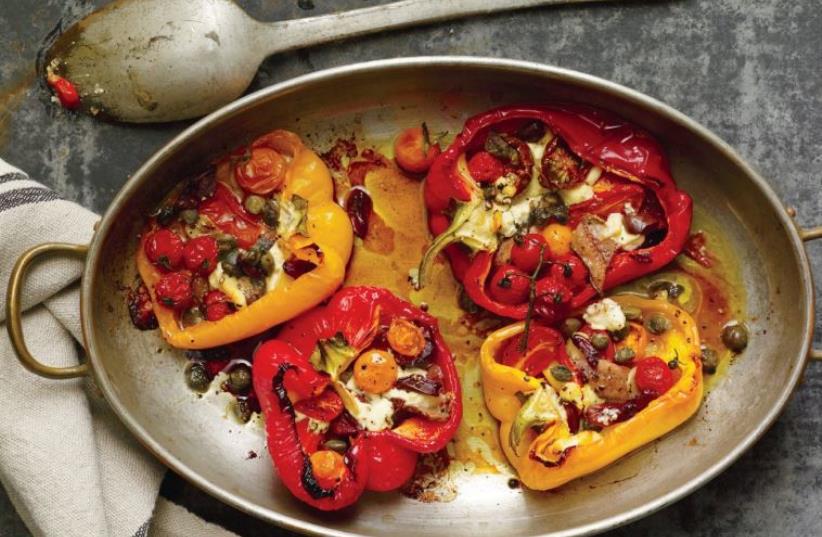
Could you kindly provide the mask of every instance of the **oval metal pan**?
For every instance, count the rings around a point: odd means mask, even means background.
[[[82,291],[83,330],[97,383],[122,421],[151,452],[182,476],[214,496],[253,515],[299,532],[329,535],[459,536],[580,535],[596,533],[644,516],[688,494],[722,471],[763,434],[780,412],[799,379],[808,354],[813,318],[813,295],[807,259],[795,227],[767,183],[721,140],[682,114],[653,99],[613,83],[576,72],[532,63],[480,58],[438,57],[378,61],[319,72],[279,84],[248,96],[196,123],[150,158],[125,185],[102,220],[90,250]],[[222,406],[196,399],[181,382],[183,359],[164,345],[156,333],[141,333],[131,328],[120,288],[134,277],[132,257],[142,217],[181,178],[225,150],[274,127],[294,129],[319,148],[327,147],[334,138],[358,131],[367,137],[387,138],[399,128],[425,120],[436,130],[458,130],[467,116],[496,104],[567,100],[605,107],[647,128],[659,138],[669,153],[675,178],[695,197],[697,209],[710,213],[727,231],[741,265],[747,292],[753,343],[707,400],[697,416],[676,431],[602,471],[548,494],[508,489],[505,476],[456,476],[457,498],[449,503],[424,504],[395,494],[367,495],[355,508],[342,513],[320,514],[295,501],[274,477],[259,428],[239,426],[222,415]],[[246,459],[252,449],[259,457]]]

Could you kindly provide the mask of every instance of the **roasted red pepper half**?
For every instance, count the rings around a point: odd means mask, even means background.
[[[454,274],[474,303],[498,315],[515,319],[525,319],[531,306],[534,315],[552,323],[611,288],[651,272],[667,264],[682,250],[689,232],[692,215],[692,198],[677,188],[661,146],[643,130],[608,112],[583,105],[554,104],[550,105],[501,107],[470,118],[452,144],[435,160],[427,176],[424,191],[429,227],[435,239],[421,262],[416,287],[423,286],[428,268],[440,251],[446,252]],[[511,251],[536,234],[544,237],[544,262],[536,273],[531,272],[540,253],[513,256],[514,266],[533,279],[533,292],[526,296],[498,271],[512,262]],[[535,248],[532,239],[525,248]],[[519,268],[517,259],[526,259]]]
[[[364,490],[388,491],[400,487],[412,477],[418,454],[440,451],[455,434],[462,412],[459,380],[453,358],[439,332],[436,319],[384,289],[373,287],[347,287],[335,294],[327,305],[318,307],[284,325],[276,340],[267,341],[256,350],[252,369],[255,389],[266,421],[269,451],[283,483],[301,500],[321,510],[338,510],[354,502]]]

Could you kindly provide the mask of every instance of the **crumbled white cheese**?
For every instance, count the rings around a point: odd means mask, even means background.
[[[584,182],[575,187],[568,189],[559,190],[559,194],[567,206],[578,204],[593,198],[594,196],[593,188],[588,184]]]
[[[621,213],[610,213],[604,224],[592,226],[592,231],[595,237],[599,240],[612,239],[622,249],[628,251],[634,250],[641,246],[645,239],[644,235],[631,233],[626,229],[624,215]]]
[[[589,406],[602,402],[602,400],[588,384],[581,386],[575,382],[571,381],[564,384],[560,390],[559,395],[562,400],[574,403],[574,405],[581,409],[587,408]]]
[[[208,282],[210,287],[222,291],[236,307],[241,308],[247,305],[246,298],[240,287],[238,279],[225,273],[223,268],[222,263],[218,263],[216,267],[209,276]]]
[[[507,209],[503,209],[501,213],[501,220],[500,233],[506,238],[514,236],[518,232],[520,228],[526,225],[529,219],[532,206],[532,202],[536,202],[540,198],[524,198],[512,203]]]
[[[584,320],[595,330],[601,330],[616,331],[622,329],[626,324],[626,318],[624,313],[618,303],[609,298],[605,298],[588,306],[583,316]]]
[[[285,257],[283,252],[276,241],[269,250],[268,253],[272,258],[273,262],[272,264],[273,268],[272,272],[266,277],[266,292],[269,292],[273,290],[279,282],[284,273],[283,269],[283,265],[285,261]]]
[[[507,174],[497,179],[493,184],[495,191],[494,200],[499,203],[507,204],[517,192],[517,186],[518,177],[513,174]]]
[[[278,218],[277,233],[281,238],[286,239],[294,235],[298,230],[303,219],[306,215],[306,210],[301,210],[294,204],[292,200],[281,199],[279,205],[279,213]]]

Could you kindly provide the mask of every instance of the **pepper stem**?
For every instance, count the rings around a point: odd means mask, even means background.
[[[456,234],[469,220],[477,201],[473,200],[463,204],[456,210],[453,220],[448,228],[435,238],[424,254],[418,268],[418,273],[412,284],[415,290],[419,290],[425,286],[425,281],[431,266],[438,255],[448,246],[464,240]]]

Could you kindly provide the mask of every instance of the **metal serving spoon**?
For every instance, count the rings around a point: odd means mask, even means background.
[[[256,22],[231,0],[116,0],[78,22],[57,38],[45,55],[47,69],[71,81],[80,95],[81,108],[89,113],[127,122],[163,122],[202,116],[238,98],[249,85],[262,61],[271,54],[348,37],[400,27],[504,10],[551,4],[591,2],[596,0],[408,0],[328,15],[268,23]]]

